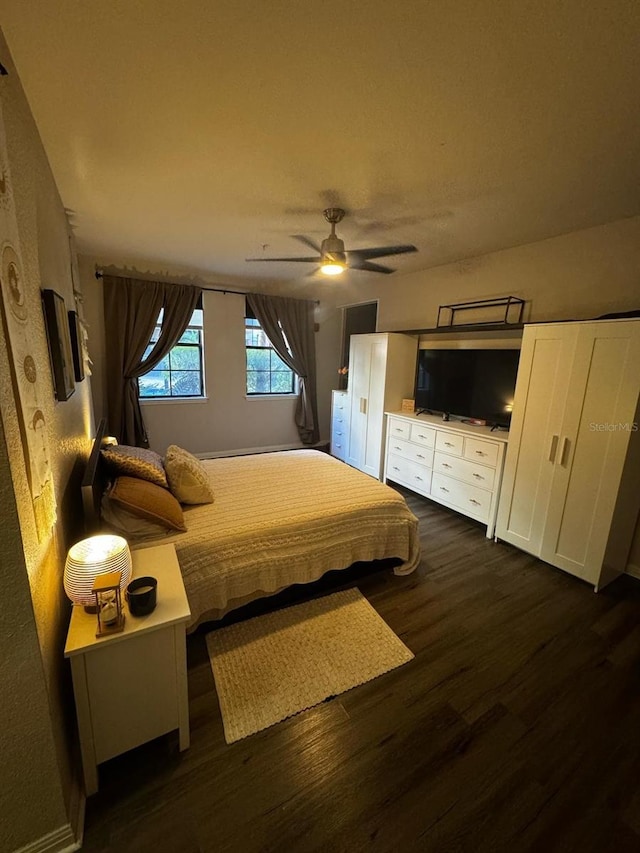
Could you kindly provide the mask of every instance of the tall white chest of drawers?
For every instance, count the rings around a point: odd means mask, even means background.
[[[331,454],[337,458],[345,462],[348,451],[349,431],[350,414],[348,394],[346,390],[332,390],[331,419]]]
[[[446,422],[435,416],[390,412],[387,416],[387,433],[385,455],[384,479],[403,485],[418,493],[487,525],[487,538],[493,538],[508,433],[491,431],[489,427],[467,424],[457,421]]]

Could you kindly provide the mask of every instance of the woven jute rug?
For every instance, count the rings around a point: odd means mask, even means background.
[[[222,715],[226,742],[232,743],[379,676],[411,660],[414,656],[357,589],[349,589],[210,632],[206,639]]]

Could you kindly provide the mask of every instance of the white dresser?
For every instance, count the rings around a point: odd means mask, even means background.
[[[331,454],[340,460],[345,461],[348,450],[349,430],[350,414],[348,394],[347,390],[332,390],[331,419]]]
[[[508,439],[508,432],[492,432],[490,428],[454,421],[446,422],[435,416],[388,412],[384,479],[399,483],[422,495],[460,512],[487,525],[487,538],[493,538],[505,450]]]

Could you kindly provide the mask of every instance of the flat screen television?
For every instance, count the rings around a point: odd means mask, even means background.
[[[486,421],[489,425],[509,427],[520,350],[506,349],[419,349],[416,382],[414,395],[416,410]]]

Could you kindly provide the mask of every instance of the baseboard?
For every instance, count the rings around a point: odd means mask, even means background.
[[[320,441],[313,445],[293,444],[248,448],[244,448],[222,451],[214,451],[194,454],[201,459],[205,459],[244,455],[248,455],[291,450],[308,449],[316,449],[327,448],[329,441]]]
[[[637,579],[640,579],[640,566],[632,564],[628,564],[625,569],[625,573]]]
[[[78,849],[82,846],[84,835],[84,828],[86,804],[86,796],[84,790],[76,780],[72,787],[69,806],[69,821],[73,831],[77,846],[73,849]]]
[[[75,837],[71,824],[66,824],[52,832],[19,849],[16,853],[71,853],[80,849],[81,843]]]

